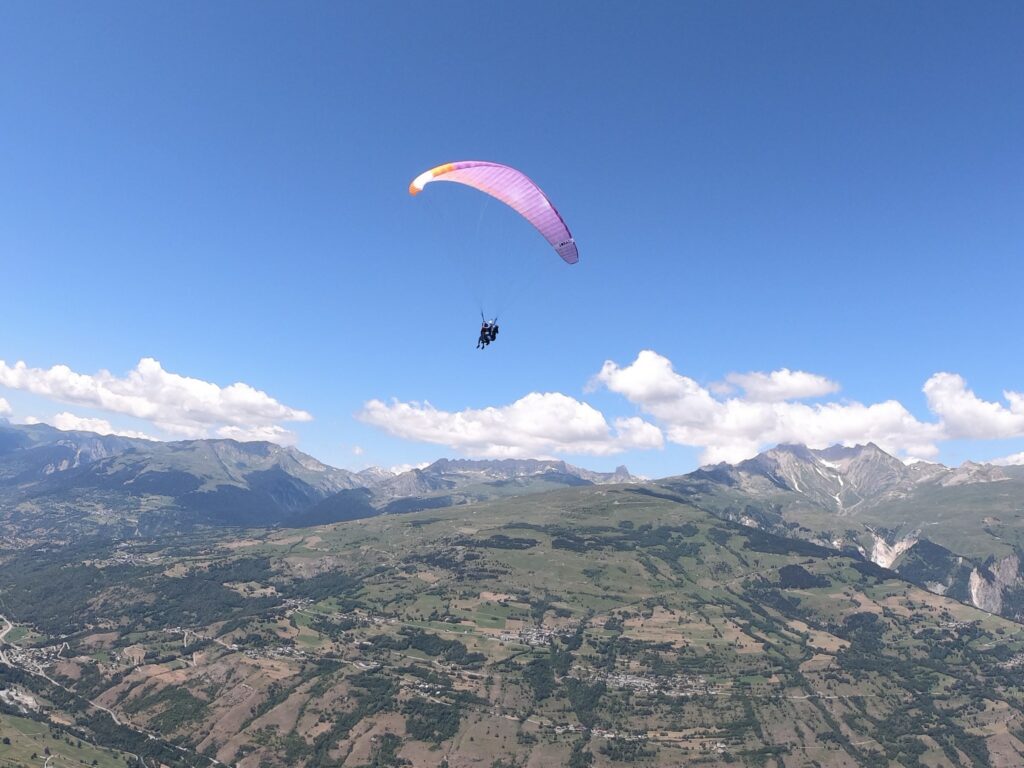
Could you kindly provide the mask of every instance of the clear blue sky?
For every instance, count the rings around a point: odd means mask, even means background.
[[[119,3],[5,3],[0,17],[0,359],[43,369],[64,364],[77,373],[126,375],[144,357],[156,358],[167,371],[220,384],[242,381],[314,419],[290,424],[304,450],[339,466],[420,462],[456,452],[447,446],[403,439],[353,417],[370,399],[427,402],[444,411],[507,406],[532,392],[563,393],[614,418],[639,416],[668,433],[672,422],[642,397],[586,385],[608,359],[625,369],[646,348],[671,361],[675,371],[707,387],[733,373],[790,368],[826,377],[842,388],[810,403],[898,401],[921,422],[936,422],[921,388],[937,372],[956,373],[982,399],[1000,404],[1009,427],[965,438],[963,428],[937,443],[942,461],[991,458],[1024,450],[1003,392],[1024,390],[1021,307],[1024,282],[1024,5],[1015,2],[571,3]],[[527,226],[448,188],[410,198],[406,186],[422,169],[456,159],[490,159],[526,170],[555,201],[579,242],[581,262],[566,267]],[[505,314],[501,339],[483,354],[473,348],[478,305],[463,263],[471,252],[493,266],[499,294],[510,278],[529,289]],[[651,476],[689,470],[702,448],[667,442],[664,448],[595,456],[569,450],[559,455],[597,469],[622,463]],[[145,421],[0,385],[13,421],[68,411],[157,435]]]

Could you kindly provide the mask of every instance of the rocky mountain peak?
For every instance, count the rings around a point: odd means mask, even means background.
[[[866,444],[850,446],[836,445],[822,449],[810,449],[803,445],[782,444],[735,465],[723,464],[702,468],[689,477],[710,480],[762,498],[779,493],[795,493],[818,505],[844,514],[853,512],[863,504],[874,505],[908,497],[921,487],[932,485],[947,486],[1000,482],[1017,476],[1011,468],[967,461],[955,470],[936,463],[918,462],[909,465],[870,442]]]
[[[631,482],[635,480],[625,465],[618,465],[612,474],[615,482]]]
[[[811,449],[801,444],[782,444],[735,465],[721,465],[713,471],[720,476],[728,476],[734,485],[751,492],[771,492],[788,491],[800,494],[816,504],[839,511],[847,510],[865,500],[891,491],[903,485],[912,486],[911,472],[903,462],[887,453],[873,443],[851,446],[836,445],[823,449]]]
[[[872,443],[862,446],[856,446],[851,449],[847,459],[836,464],[837,469],[843,476],[847,484],[862,498],[872,498],[910,481],[910,474],[906,465],[900,460],[882,450]],[[822,455],[824,461],[830,461]]]
[[[1009,475],[1005,468],[989,464],[981,464],[971,461],[966,461],[958,467],[947,471],[939,480],[940,484],[946,487],[979,483],[997,482],[1009,479]]]

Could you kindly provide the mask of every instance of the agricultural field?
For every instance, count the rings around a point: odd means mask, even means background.
[[[133,761],[134,757],[125,753],[91,744],[59,727],[54,727],[38,719],[31,719],[8,714],[0,714],[0,765],[4,768],[18,768],[45,764],[53,768],[79,768],[83,766],[92,766],[96,768],[122,768]]]
[[[4,642],[10,666],[0,668],[0,684],[41,701],[29,715],[73,727],[95,741],[172,765],[305,766],[679,766],[1012,766],[1024,763],[1024,626],[917,588],[870,562],[721,520],[668,496],[634,486],[601,486],[299,529],[255,530],[48,551],[6,552],[0,567],[4,614],[19,630]]]

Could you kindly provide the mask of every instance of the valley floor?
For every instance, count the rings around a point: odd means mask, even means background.
[[[621,766],[1012,766],[1024,764],[1024,627],[914,587],[871,563],[720,520],[684,504],[630,487],[590,487],[478,505],[303,529],[179,537],[152,541],[4,553],[1,565],[0,712],[74,734],[73,738],[169,765],[296,766]]]

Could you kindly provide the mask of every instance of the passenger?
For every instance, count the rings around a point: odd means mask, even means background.
[[[492,335],[491,324],[486,321],[483,321],[481,326],[480,333],[477,345],[477,349],[484,349],[492,340]]]

